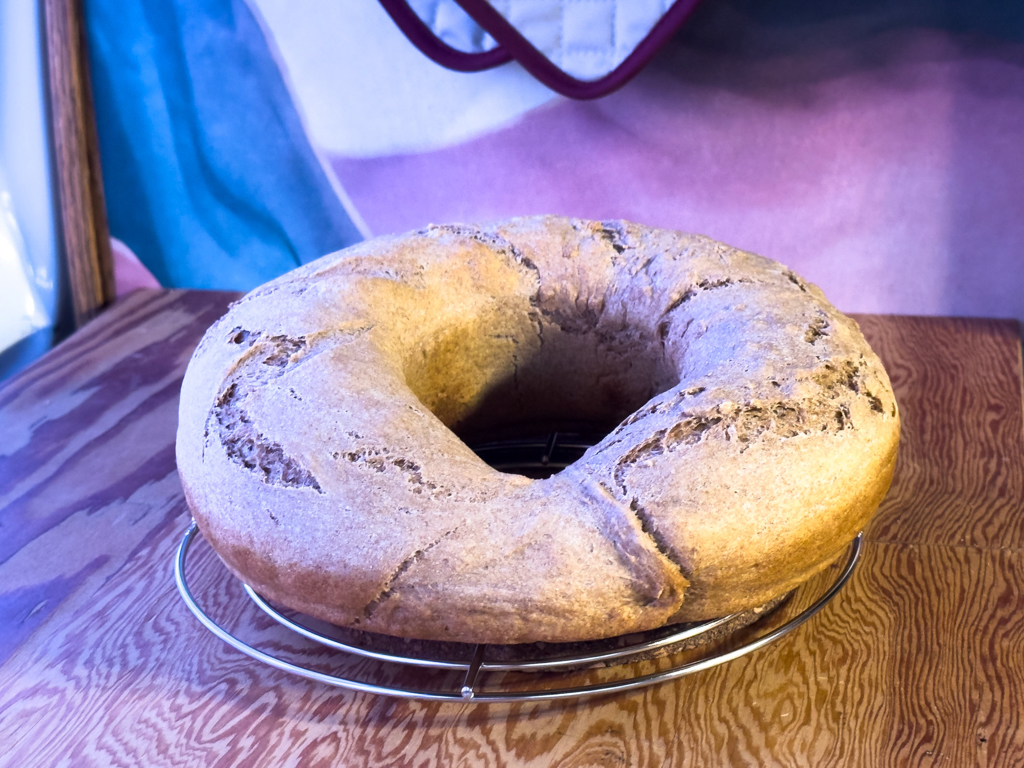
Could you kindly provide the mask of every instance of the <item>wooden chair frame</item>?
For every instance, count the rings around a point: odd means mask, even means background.
[[[75,328],[80,327],[115,299],[115,286],[109,232],[103,188],[98,139],[90,83],[82,0],[42,0],[45,23],[45,52],[47,65],[48,103],[56,191],[58,248],[66,270]]]

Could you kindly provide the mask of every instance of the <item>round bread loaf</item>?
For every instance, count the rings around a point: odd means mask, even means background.
[[[270,599],[339,625],[412,639],[495,643],[584,641],[748,610],[789,590],[834,560],[873,514],[891,483],[900,421],[888,378],[854,322],[834,309],[819,290],[775,262],[702,237],[628,224],[536,216],[486,226],[433,226],[407,235],[377,238],[311,263],[251,292],[210,328],[192,358],[182,388],[176,460],[188,503],[203,534],[232,571]],[[469,448],[473,441],[584,425],[608,434],[563,472],[539,481],[491,469]]]

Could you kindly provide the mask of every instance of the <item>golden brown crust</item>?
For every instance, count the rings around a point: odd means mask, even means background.
[[[853,321],[837,312],[817,289],[774,262],[701,237],[631,225],[536,216],[484,227],[450,226],[371,241],[305,266],[247,295],[208,331],[190,364],[182,390],[177,451],[179,470],[196,521],[229,568],[268,597],[337,624],[398,636],[469,642],[582,641],[753,608],[790,589],[832,560],[872,515],[891,481],[899,430],[898,414],[887,376]],[[603,423],[612,431],[573,466],[545,481],[497,472],[483,463],[464,442],[512,425],[561,421]]]

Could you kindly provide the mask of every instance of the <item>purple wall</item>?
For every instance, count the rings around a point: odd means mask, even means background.
[[[763,19],[708,0],[692,22],[637,79],[610,97],[587,103],[562,101],[529,113],[513,126],[451,148],[420,154],[367,159],[332,158],[339,179],[375,234],[413,229],[429,222],[484,220],[518,214],[549,212],[596,218],[618,217],[705,234],[782,261],[821,286],[842,310],[867,312],[1024,317],[1024,34],[987,16],[987,29],[960,20],[941,24],[910,3],[894,16],[890,7]]]

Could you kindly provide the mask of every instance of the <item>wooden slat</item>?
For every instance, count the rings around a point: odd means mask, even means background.
[[[1024,397],[1022,393],[1020,325],[1014,320],[863,316],[858,318],[866,337],[882,359],[891,378],[903,421],[897,477],[868,534],[879,541],[1021,548],[1024,544]]]
[[[23,547],[75,515],[90,517],[100,508],[110,508],[115,515],[129,514],[123,506],[139,507],[138,494],[170,477],[169,497],[160,496],[154,503],[161,507],[181,499],[173,455],[179,389],[186,364],[200,335],[224,310],[234,294],[206,294],[184,291],[138,291],[32,366],[0,390],[0,411],[3,415],[0,452],[0,505],[4,535],[0,537],[0,575],[0,582],[10,587],[26,572],[17,564]],[[45,547],[45,562],[54,566],[75,562],[79,541],[68,537],[60,547],[53,543]],[[148,506],[130,515],[146,515]],[[96,557],[112,555],[105,548]]]
[[[674,683],[602,699],[542,704],[500,705],[416,703],[349,693],[288,676],[244,658],[204,630],[181,603],[173,584],[170,561],[189,518],[172,457],[179,384],[192,348],[234,295],[162,290],[133,294],[0,389],[0,679],[0,765],[286,765],[764,766],[1024,765],[1024,552],[1017,537],[1022,506],[1019,344],[1012,323],[883,317],[859,318],[889,366],[905,418],[905,444],[891,498],[875,524],[858,573],[833,604],[796,633],[746,658]],[[202,544],[192,574],[199,593],[218,616],[278,651],[320,660],[241,600],[239,589]],[[785,610],[796,611],[811,593],[803,590]],[[992,481],[1005,490],[977,502]]]
[[[81,326],[115,298],[115,287],[100,163],[98,139],[93,111],[81,0],[44,0],[50,117],[59,207],[60,241],[66,266],[76,326]]]

